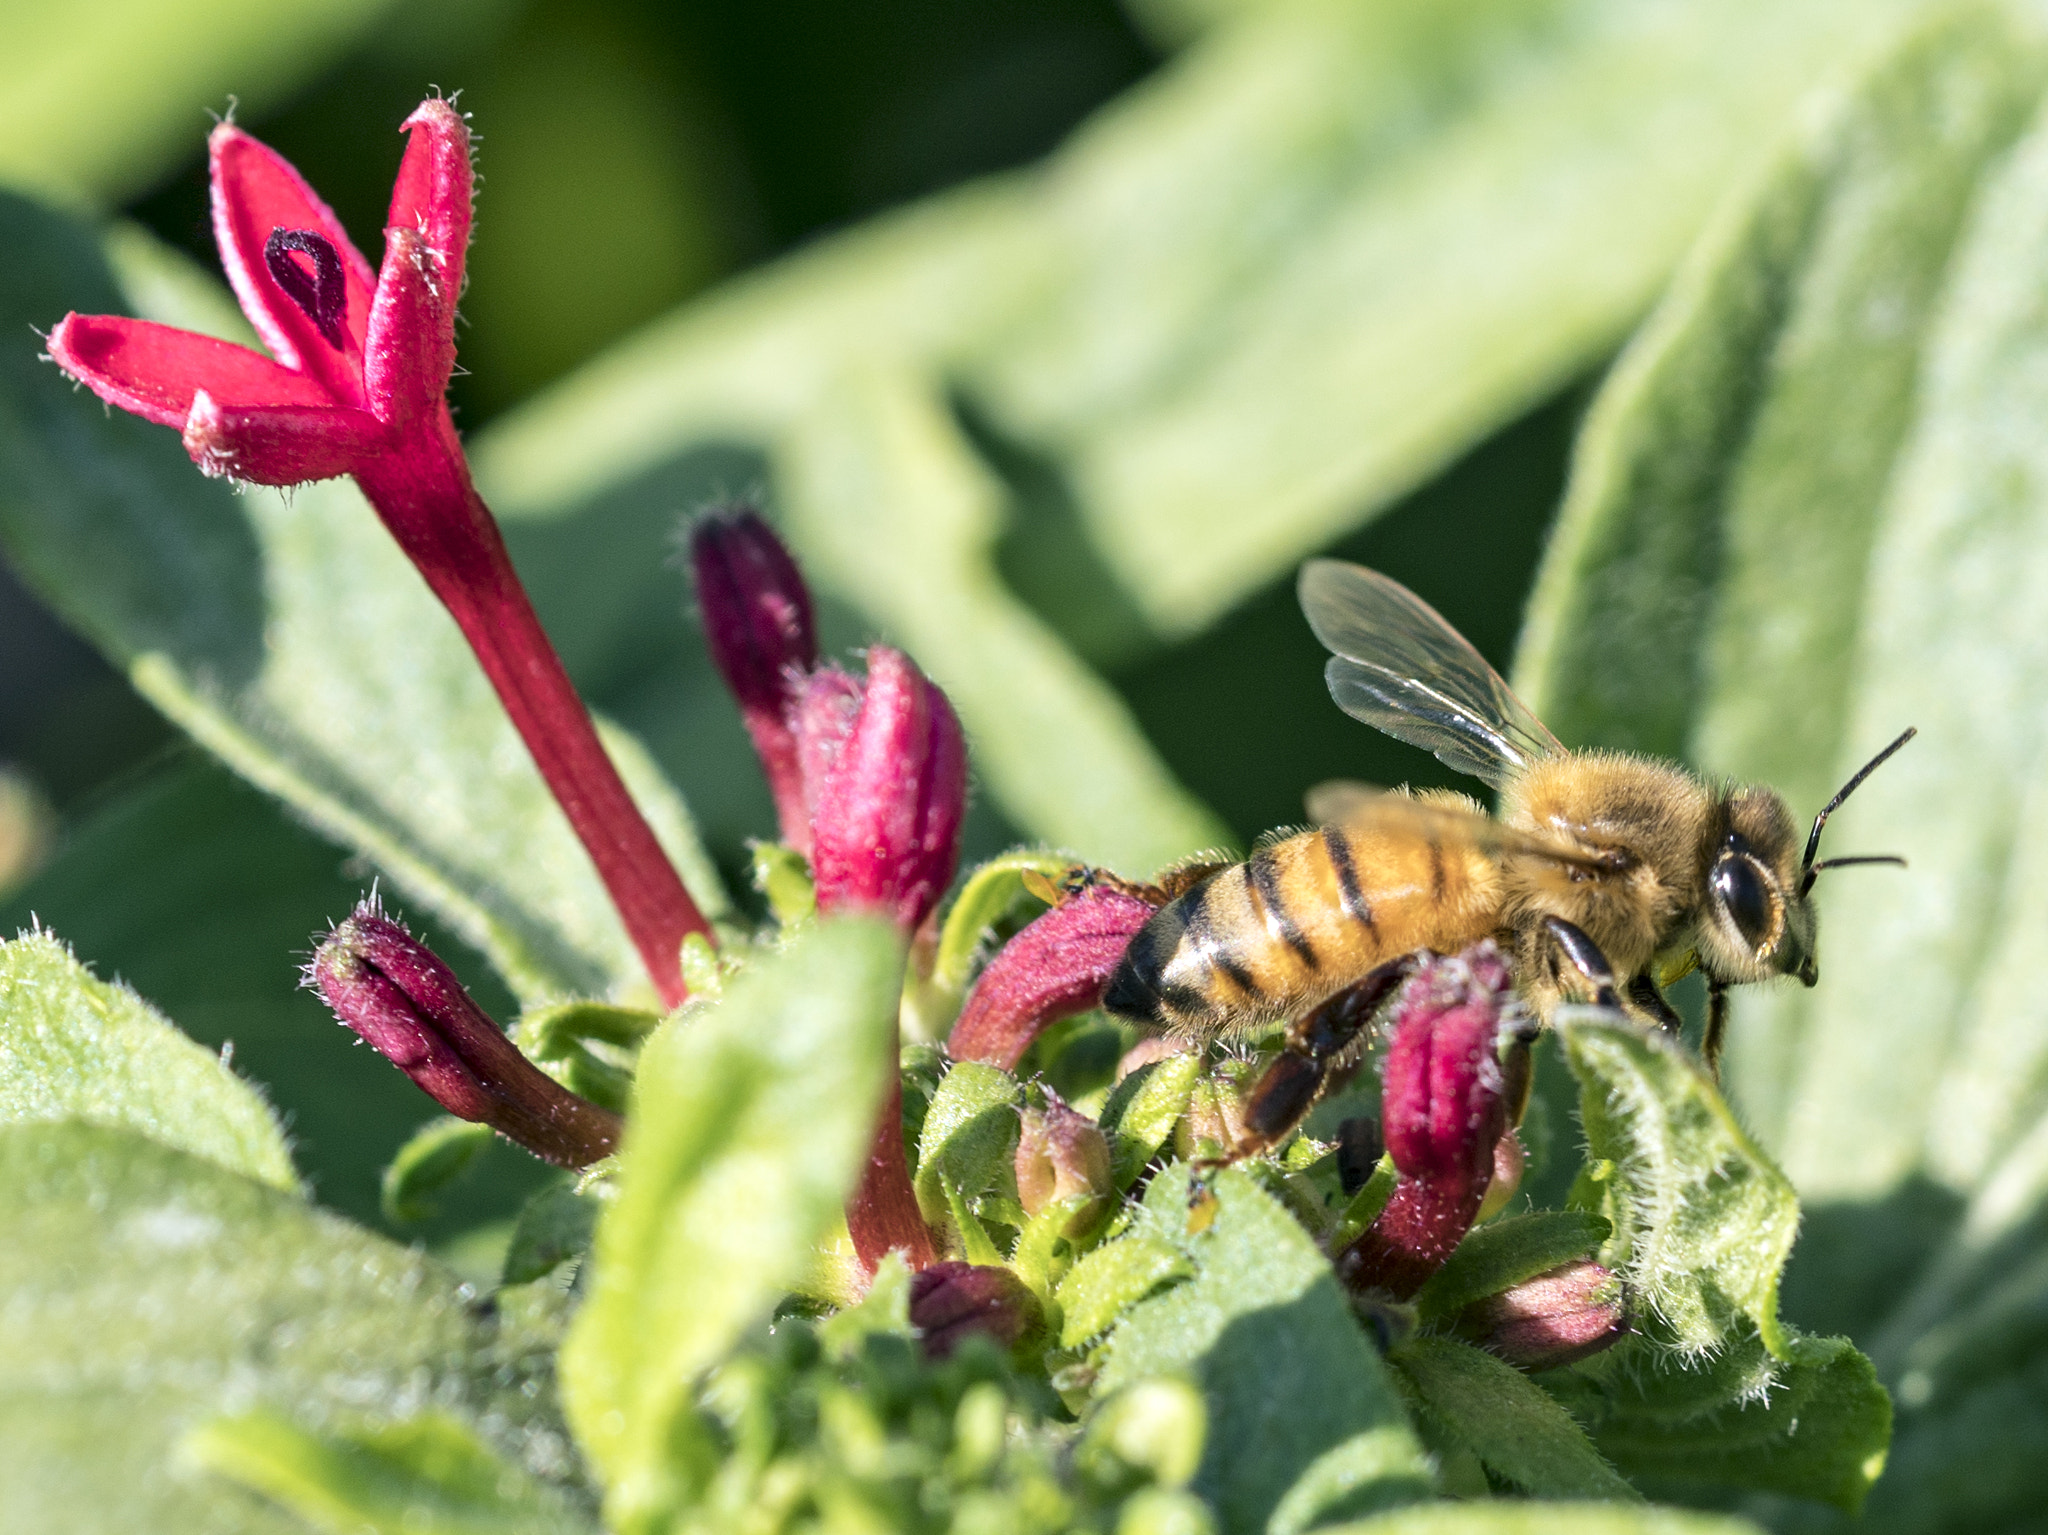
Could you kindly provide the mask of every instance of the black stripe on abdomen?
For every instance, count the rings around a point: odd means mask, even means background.
[[[1275,859],[1271,849],[1256,853],[1246,866],[1249,887],[1270,918],[1274,931],[1311,971],[1321,968],[1319,955],[1286,904]]]
[[[1349,844],[1337,826],[1324,826],[1321,835],[1337,879],[1342,908],[1347,917],[1370,931],[1375,928],[1374,916],[1360,884]]]

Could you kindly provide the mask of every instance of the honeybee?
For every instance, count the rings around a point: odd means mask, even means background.
[[[1588,996],[1675,1031],[1680,1021],[1661,988],[1697,967],[1706,975],[1710,1009],[1701,1051],[1711,1069],[1719,1062],[1729,986],[1790,974],[1811,987],[1818,979],[1812,887],[1822,870],[1853,863],[1904,862],[1888,855],[1815,860],[1824,824],[1846,797],[1916,732],[1910,729],[1874,756],[1815,817],[1803,847],[1787,803],[1769,787],[1711,782],[1675,763],[1607,750],[1567,751],[1479,654],[1431,606],[1395,581],[1358,565],[1319,559],[1303,567],[1297,588],[1308,623],[1330,652],[1326,682],[1343,711],[1483,782],[1500,794],[1498,820],[1465,795],[1324,785],[1309,795],[1315,829],[1270,837],[1244,862],[1208,871],[1164,905],[1131,943],[1105,994],[1104,1006],[1124,1018],[1200,1041],[1287,1019],[1293,1070],[1266,1084],[1266,1120],[1298,1119],[1320,1087],[1326,1063],[1355,1039],[1415,951],[1453,953],[1491,937],[1510,955],[1518,990],[1542,1022],[1567,995]]]

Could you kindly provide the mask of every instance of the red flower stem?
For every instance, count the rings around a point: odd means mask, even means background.
[[[890,1250],[901,1250],[910,1269],[920,1272],[938,1260],[938,1253],[919,1210],[911,1184],[903,1142],[901,1080],[897,1077],[878,1117],[868,1157],[859,1182],[847,1208],[849,1230],[857,1256],[869,1276]]]
[[[604,749],[587,710],[535,614],[492,515],[474,488],[446,409],[438,422],[443,453],[386,453],[356,468],[355,477],[380,518],[456,621],[550,789],[589,854],[666,1007],[675,1007],[688,996],[679,954],[685,936],[711,931]]]

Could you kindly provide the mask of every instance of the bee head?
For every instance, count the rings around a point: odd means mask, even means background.
[[[1704,910],[1698,936],[1703,967],[1716,979],[1730,983],[1750,982],[1781,974],[1793,974],[1810,987],[1817,978],[1814,949],[1815,921],[1799,857],[1798,829],[1784,800],[1771,789],[1747,787],[1734,790],[1723,803],[1718,839],[1706,868]]]
[[[1820,838],[1828,818],[1871,773],[1917,733],[1909,728],[1860,769],[1816,816],[1800,856],[1795,824],[1783,799],[1771,790],[1750,786],[1733,791],[1724,803],[1718,843],[1707,866],[1705,911],[1700,932],[1701,959],[1710,976],[1727,983],[1747,982],[1781,974],[1793,975],[1809,987],[1817,983],[1816,918],[1810,895],[1819,874],[1829,868],[1855,864],[1884,863],[1903,865],[1904,860],[1892,855],[1861,855],[1816,861]]]

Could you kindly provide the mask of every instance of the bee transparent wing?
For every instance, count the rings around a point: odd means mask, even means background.
[[[1613,872],[1613,862],[1563,841],[1507,826],[1487,815],[1483,808],[1466,798],[1443,791],[1428,791],[1418,795],[1351,780],[1331,780],[1312,786],[1305,799],[1308,815],[1317,825],[1336,825],[1350,832],[1402,829],[1424,836],[1460,835],[1497,854],[1538,857],[1603,874]]]
[[[1392,579],[1356,564],[1318,559],[1303,565],[1298,585],[1301,606],[1316,637],[1334,654],[1325,669],[1331,696],[1346,713],[1402,741],[1427,750],[1443,762],[1500,790],[1528,764],[1564,749],[1477,651],[1428,604]]]

